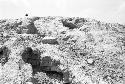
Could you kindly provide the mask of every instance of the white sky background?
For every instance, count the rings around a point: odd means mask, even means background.
[[[106,22],[116,22],[125,24],[125,0],[0,0],[0,18],[16,18],[25,17],[25,14],[28,13],[30,17],[31,16],[65,16],[73,16],[86,17],[95,19]]]

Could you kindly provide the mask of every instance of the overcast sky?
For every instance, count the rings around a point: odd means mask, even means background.
[[[30,16],[64,16],[75,16],[86,17],[95,19],[106,22],[113,22],[124,23],[125,25],[125,0],[0,0],[0,18],[13,18],[24,17],[27,12]]]

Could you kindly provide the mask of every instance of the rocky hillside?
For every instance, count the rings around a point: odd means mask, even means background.
[[[93,19],[76,17],[53,17],[47,16],[49,17],[34,17],[15,19],[8,19],[0,20],[0,84],[125,84],[125,26],[117,23],[106,23],[98,21]]]

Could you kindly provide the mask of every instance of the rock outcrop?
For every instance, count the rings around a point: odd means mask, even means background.
[[[103,84],[125,84],[125,26],[117,23],[105,23],[92,19],[76,17],[52,17],[32,17],[28,18],[12,19],[0,20],[0,84],[27,84],[30,82],[34,84]]]

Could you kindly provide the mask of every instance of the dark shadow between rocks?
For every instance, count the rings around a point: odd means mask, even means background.
[[[9,49],[6,47],[4,46],[0,48],[0,62],[3,66],[9,59]]]
[[[86,22],[88,21],[83,18],[77,18],[79,17],[75,18],[72,18],[64,19],[63,18],[62,23],[64,27],[69,27],[67,28],[71,29],[79,28]]]
[[[32,65],[33,73],[32,74],[34,75],[38,73],[36,72],[41,72],[46,73],[47,76],[52,79],[57,79],[58,81],[62,81],[66,80],[67,82],[68,78],[68,74],[66,77],[66,74],[58,68],[57,70],[57,66],[60,65],[60,62],[55,60],[52,60],[51,57],[47,56],[42,58],[41,60],[40,56],[40,52],[38,51],[33,51],[32,48],[28,47],[24,50],[24,51],[22,55],[22,58],[25,63],[28,63]],[[52,70],[52,67],[56,67],[54,68]]]

